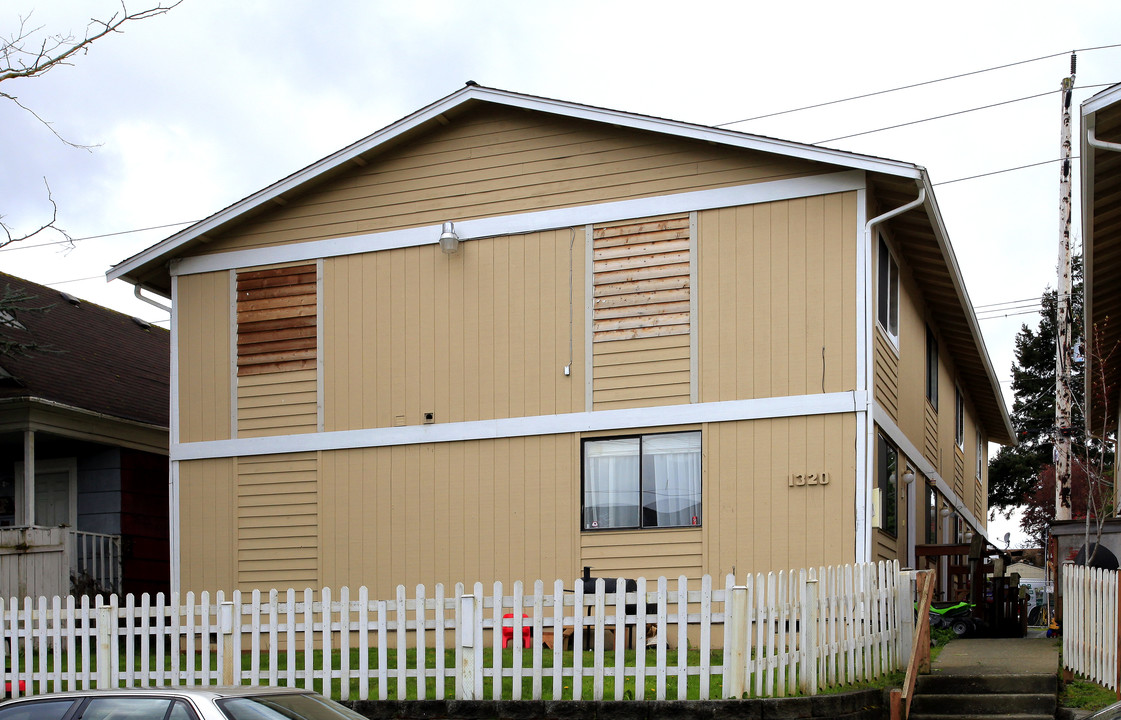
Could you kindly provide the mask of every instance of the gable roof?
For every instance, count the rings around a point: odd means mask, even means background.
[[[928,175],[922,167],[903,162],[717,128],[488,88],[473,83],[261,190],[121,262],[106,273],[109,280],[123,279],[169,298],[171,294],[169,263],[239,224],[308,191],[356,165],[364,165],[377,156],[486,103],[601,123],[736,149],[776,154],[869,173],[869,182],[885,210],[909,203],[924,189],[927,197],[921,208],[891,220],[899,239],[913,251],[907,258],[943,333],[944,343],[955,358],[964,385],[969,387],[989,437],[996,442],[1014,443],[1011,426],[1003,399],[936,202]]]
[[[110,417],[167,428],[169,415],[170,335],[168,331],[123,314],[14,276],[0,273],[0,294],[9,289],[34,297],[27,306],[49,308],[42,312],[15,312],[16,323],[0,317],[0,336],[22,342],[32,341],[46,347],[45,351],[19,356],[0,356],[0,400],[40,400]]]

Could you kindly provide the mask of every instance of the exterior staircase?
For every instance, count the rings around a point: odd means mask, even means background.
[[[909,720],[968,720],[978,718],[1000,718],[1006,720],[1054,720],[1057,710],[1058,678],[1056,673],[1014,674],[936,674],[919,676],[910,711]]]

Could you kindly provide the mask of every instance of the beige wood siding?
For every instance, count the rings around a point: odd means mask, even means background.
[[[645,577],[651,581],[663,576],[673,579],[683,575],[692,580],[699,580],[704,573],[703,533],[701,528],[686,528],[636,531],[591,531],[581,533],[581,567],[588,566],[593,577],[617,577],[632,578]]]
[[[938,432],[938,412],[930,403],[925,402],[925,411],[923,455],[942,474],[940,459],[940,450]]]
[[[954,444],[954,472],[953,483],[954,489],[958,497],[967,502],[969,497],[966,493],[964,456],[961,450]]]
[[[185,442],[229,439],[231,435],[231,364],[230,329],[231,317],[230,276],[227,271],[178,277],[177,308],[177,332],[180,357],[178,364],[179,440]]]
[[[420,138],[393,149],[329,181],[289,204],[251,221],[224,238],[216,238],[200,252],[212,252],[365,233],[405,227],[437,225],[444,221],[487,217],[804,176],[821,172],[821,166],[811,162],[674,138],[540,113],[486,106],[458,116]]]
[[[237,420],[239,437],[252,437],[315,432],[317,427],[317,379],[315,369],[241,376],[237,380],[238,411]]]
[[[234,459],[219,459],[182,461],[179,464],[181,591],[212,592],[221,589],[228,592],[238,587],[238,501]]]
[[[703,525],[705,541],[705,571],[718,578],[734,569],[738,573],[797,568],[811,565],[846,563],[855,558],[856,426],[854,414],[708,424],[704,426]],[[792,473],[829,472],[829,485],[790,487],[789,479]]]
[[[237,459],[237,521],[238,535],[236,548],[238,588],[243,590],[279,588],[318,588],[319,481],[317,453],[300,453]]]
[[[326,431],[422,424],[424,413],[432,412],[437,423],[584,411],[584,363],[573,363],[570,377],[562,371],[569,358],[583,358],[584,265],[581,228],[463,242],[455,255],[443,255],[435,245],[327,259],[324,263],[324,423]],[[570,317],[573,321],[570,357]]]
[[[708,211],[698,213],[699,249],[698,253],[699,399],[704,402],[853,390],[856,382],[856,193],[846,193]]]
[[[476,582],[574,578],[579,575],[579,440],[573,435],[550,436],[361,449],[323,453],[321,496],[320,527],[322,582],[328,585],[367,585],[375,597],[389,597],[397,584]]]
[[[875,341],[875,401],[882,406],[893,420],[898,422],[899,386],[899,358],[897,352],[878,329],[873,333]]]

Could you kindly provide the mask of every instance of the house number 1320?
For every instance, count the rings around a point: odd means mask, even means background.
[[[791,474],[788,480],[788,487],[796,487],[818,485],[829,485],[829,478],[827,473],[823,472],[821,473],[795,474]]]

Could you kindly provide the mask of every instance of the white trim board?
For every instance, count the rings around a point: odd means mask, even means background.
[[[446,219],[455,222],[455,229],[461,241],[506,235],[514,235],[560,228],[670,214],[755,204],[865,189],[866,181],[864,171],[846,171],[828,174],[596,204],[469,220]],[[171,264],[170,271],[173,276],[341,256],[393,249],[438,244],[441,225],[419,227],[218,253],[184,258]]]
[[[675,425],[849,413],[864,409],[867,401],[865,393],[851,391],[823,394],[599,411],[428,425],[380,428],[174,444],[171,449],[172,460],[178,461],[419,444],[602,431]]]
[[[964,499],[959,497],[912,442],[907,437],[878,403],[873,402],[873,418],[878,426],[915,466],[916,470],[935,481],[936,486],[957,512],[963,516],[972,527],[989,541],[986,528],[966,506]]]

